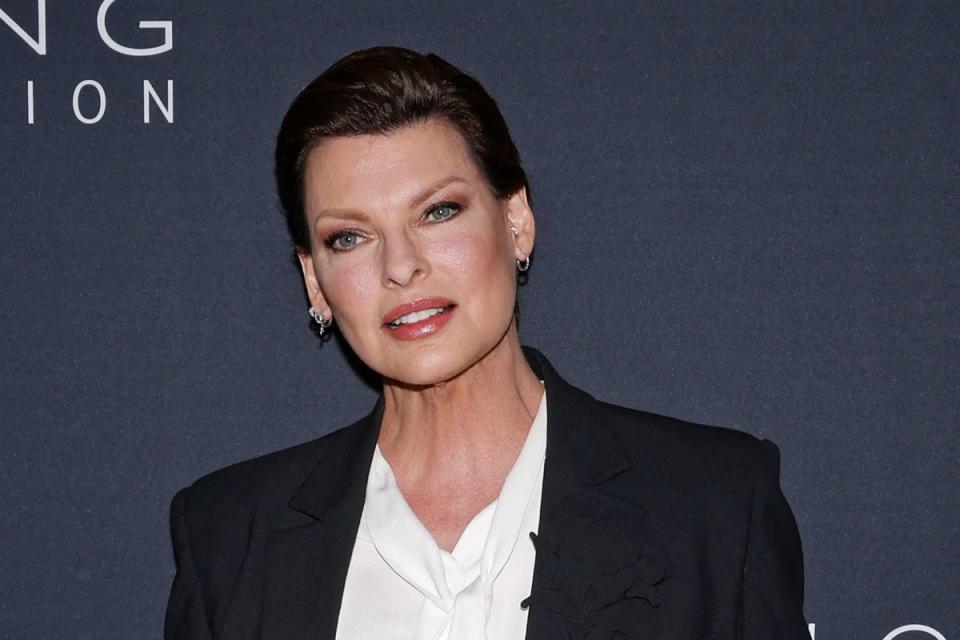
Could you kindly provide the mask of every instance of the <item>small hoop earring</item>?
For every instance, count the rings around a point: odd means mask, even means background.
[[[326,320],[321,312],[314,307],[312,305],[307,312],[310,316],[319,327],[318,332],[320,336],[323,336],[326,331],[333,323],[332,317],[330,320]]]
[[[522,273],[527,271],[530,266],[530,256],[525,256],[524,260],[516,260],[516,267],[518,271]]]

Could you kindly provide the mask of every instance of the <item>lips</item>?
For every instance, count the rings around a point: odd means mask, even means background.
[[[392,337],[403,341],[419,339],[433,334],[443,328],[451,318],[456,307],[455,303],[446,298],[436,297],[429,297],[416,300],[396,307],[384,316],[383,329]]]

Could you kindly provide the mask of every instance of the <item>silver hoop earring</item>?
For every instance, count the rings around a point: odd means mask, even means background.
[[[321,312],[311,305],[308,312],[310,316],[316,323],[319,327],[318,332],[320,336],[323,336],[325,332],[333,323],[333,319],[326,320]]]
[[[530,257],[526,256],[523,260],[516,260],[516,267],[519,272],[525,272],[529,269],[530,265]]]

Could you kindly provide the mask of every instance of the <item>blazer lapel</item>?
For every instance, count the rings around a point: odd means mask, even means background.
[[[548,406],[548,432],[538,536],[533,536],[536,554],[531,596],[520,605],[529,607],[526,640],[554,640],[562,638],[607,637],[604,633],[637,628],[651,606],[656,607],[655,588],[668,570],[657,550],[637,535],[642,529],[643,507],[631,501],[630,482],[620,483],[635,465],[606,421],[609,417],[605,405],[562,379],[541,353],[525,347],[526,358],[545,384]]]
[[[291,508],[312,518],[306,524],[272,532],[268,539],[260,638],[267,640],[334,640],[346,576],[363,508],[367,478],[382,418],[383,400],[382,395],[372,412],[357,424],[330,435],[330,445],[308,478],[290,501]]]
[[[525,346],[524,355],[545,386],[548,404],[548,430],[539,529],[531,597],[522,604],[529,607],[526,640],[551,640],[572,637],[578,627],[569,614],[583,609],[584,603],[563,601],[590,577],[591,568],[571,561],[568,551],[586,543],[594,547],[603,546],[604,517],[625,500],[616,496],[615,480],[634,466],[603,419],[604,405],[562,379],[542,354]],[[345,581],[364,502],[367,479],[383,413],[382,395],[373,411],[357,424],[330,435],[330,445],[290,503],[291,508],[311,518],[304,524],[272,532],[268,537],[260,636],[265,640],[334,640]],[[601,540],[584,541],[586,534],[601,531]],[[640,505],[630,505],[630,513],[643,513]],[[630,585],[617,593],[634,594]]]

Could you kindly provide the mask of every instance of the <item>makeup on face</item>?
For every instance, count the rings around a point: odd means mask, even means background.
[[[456,304],[446,298],[436,297],[419,299],[399,305],[393,309],[384,316],[383,328],[392,338],[403,341],[417,340],[434,334],[441,330],[451,319],[456,309]]]
[[[458,131],[440,122],[427,122],[382,136],[342,137],[328,140],[312,151],[305,168],[305,199],[315,251],[306,278],[317,281],[317,299],[330,306],[341,333],[363,362],[385,378],[420,385],[453,378],[490,352],[502,339],[513,318],[516,283],[511,237],[506,224],[506,205],[493,194]]]

